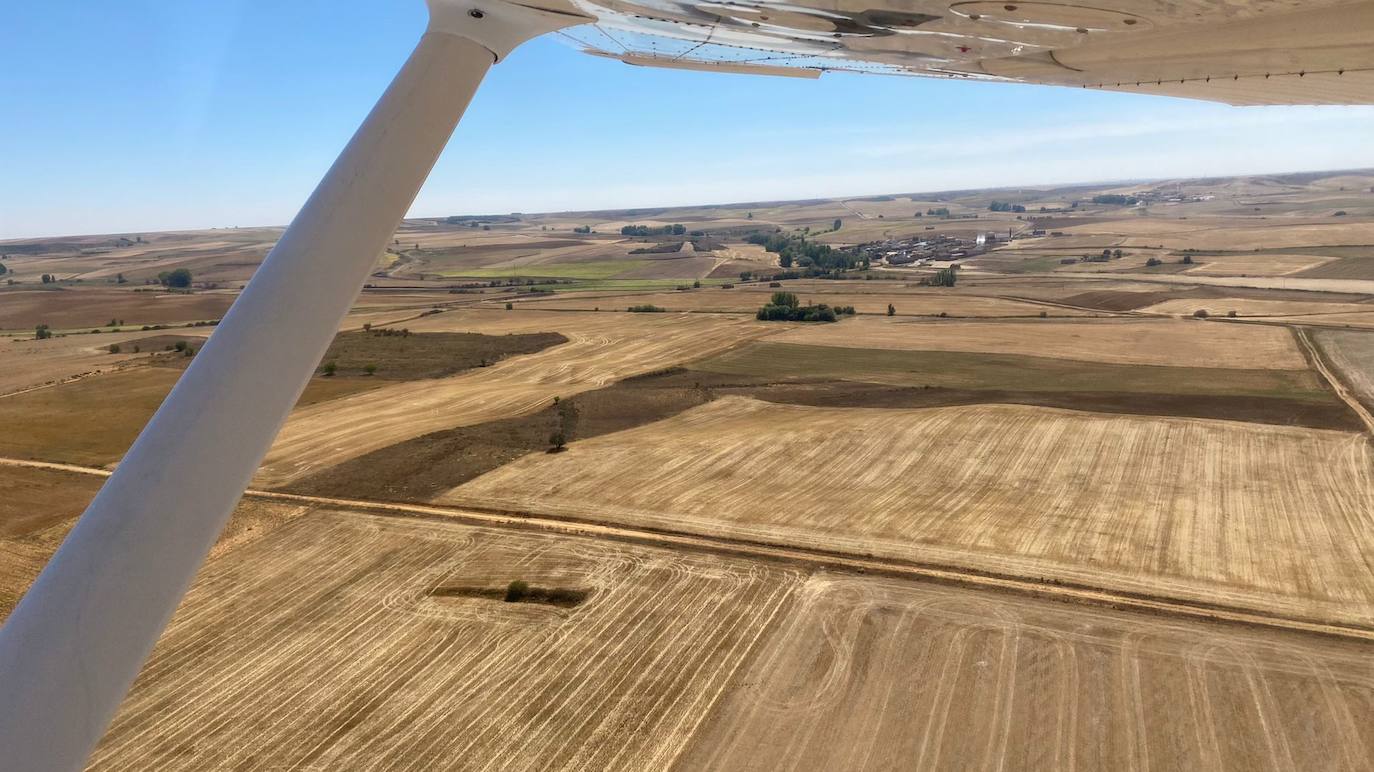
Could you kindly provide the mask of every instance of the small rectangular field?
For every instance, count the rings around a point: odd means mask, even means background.
[[[844,551],[1094,586],[1297,616],[1374,624],[1374,570],[1362,556],[1374,552],[1374,482],[1370,447],[1362,434],[1194,419],[1156,418],[994,405],[909,410],[801,407],[729,396],[654,424],[573,444],[563,454],[532,454],[455,489],[441,500]]]
[[[1340,378],[1365,406],[1374,408],[1374,332],[1357,331],[1320,330],[1312,336],[1322,352],[1337,371]]]
[[[999,354],[1031,354],[1035,356],[1127,364],[1246,369],[1306,369],[1306,363],[1290,333],[1282,328],[1252,325],[1223,325],[1171,319],[998,322],[929,322],[860,317],[835,324],[813,325],[791,330],[770,338],[776,342],[883,349],[980,352]]]

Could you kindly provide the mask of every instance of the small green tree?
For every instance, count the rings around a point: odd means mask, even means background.
[[[183,340],[175,341],[174,349],[179,352],[183,352],[187,350],[188,346],[187,342]]]
[[[121,351],[121,346],[117,343],[113,343],[108,346],[108,351],[112,354],[119,354]]]
[[[508,584],[504,598],[505,602],[511,603],[520,602],[529,595],[529,587],[528,583],[522,580],[513,580]]]
[[[513,302],[506,302],[505,305],[505,310],[513,310]]]
[[[550,452],[561,452],[566,447],[566,437],[562,431],[557,431],[552,433],[549,439],[550,447]]]
[[[695,280],[693,283],[693,288],[700,288],[701,284],[700,280]]]
[[[1197,309],[1193,314],[1194,318],[1204,319],[1208,318],[1209,314],[1205,309]]]
[[[48,324],[38,324],[35,329],[35,340],[42,340],[52,338],[52,333]]]
[[[325,377],[333,377],[337,371],[337,363],[333,361],[325,363],[322,369],[322,375]]]
[[[373,364],[366,364],[363,369],[366,376],[370,376],[374,375],[377,370],[377,365]]]

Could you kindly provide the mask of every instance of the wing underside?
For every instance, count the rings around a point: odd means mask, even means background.
[[[1318,0],[1178,0],[1075,2],[933,2],[929,0],[721,0],[574,0],[575,4],[598,22],[560,33],[589,52],[640,65],[814,77],[828,70],[1033,83],[1168,95],[1237,104],[1374,104],[1374,2],[1347,3]]]

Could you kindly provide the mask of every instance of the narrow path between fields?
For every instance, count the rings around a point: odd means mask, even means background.
[[[1073,585],[978,571],[955,566],[924,564],[905,560],[855,556],[851,554],[756,541],[657,529],[628,527],[534,512],[382,502],[314,496],[248,489],[244,495],[255,498],[356,510],[376,514],[444,520],[488,527],[503,527],[605,539],[656,547],[683,548],[695,551],[805,564],[816,568],[847,571],[920,581],[932,581],[1096,606],[1325,635],[1374,642],[1374,627],[1287,616],[1267,612],[1126,593],[1082,585]],[[109,477],[109,470],[70,464],[0,458],[0,466],[25,467]]]

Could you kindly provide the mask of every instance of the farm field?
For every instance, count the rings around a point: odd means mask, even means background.
[[[1374,332],[1364,332],[1333,330],[1319,330],[1313,336],[1321,350],[1359,400],[1368,407],[1374,406]]]
[[[1374,408],[1374,172],[1362,171],[917,193],[623,210],[419,217],[401,223],[95,756],[92,769],[1365,769],[1374,764],[1374,426],[1359,402]],[[206,338],[282,231],[273,227],[22,239],[0,242],[0,617],[3,621],[186,366],[204,360]],[[754,313],[777,291],[859,312],[831,324],[756,320]],[[192,287],[172,292],[157,277],[177,267],[191,271]]]
[[[260,763],[294,767],[435,767],[526,769],[759,768],[832,768],[873,769],[961,760],[1041,768],[1144,765],[1149,758],[1245,766],[1278,756],[1358,767],[1368,757],[1372,673],[1361,648],[1335,642],[1307,643],[1235,629],[1183,624],[962,590],[761,564],[747,560],[322,509],[213,561],[196,583],[92,760],[92,769],[187,769]],[[502,587],[513,577],[589,591],[586,601],[571,609],[438,594],[446,586]],[[1191,732],[1192,720],[1212,731]]]
[[[509,312],[493,311],[452,312],[428,317],[410,326],[413,331],[506,333],[529,332],[559,332],[571,341],[536,354],[505,360],[492,366],[446,378],[397,384],[296,411],[286,424],[256,477],[256,485],[273,487],[377,449],[431,432],[532,412],[553,400],[716,352],[770,331],[766,326],[749,319],[716,315]]]
[[[1110,320],[998,322],[892,322],[886,319],[858,318],[831,325],[795,329],[769,338],[774,342],[879,349],[980,352],[994,354],[1030,354],[1045,357],[1124,364],[1247,369],[1306,369],[1306,364],[1289,331],[1275,327],[1208,324],[1189,320]]]
[[[987,405],[916,410],[800,407],[729,397],[638,429],[574,443],[566,453],[529,455],[449,492],[441,501],[548,513],[884,556],[1170,597],[1366,625],[1374,623],[1374,571],[1361,556],[1370,550],[1371,449],[1361,434],[1203,420],[1106,415],[1032,407]]]
[[[795,291],[803,304],[822,303],[833,306],[853,306],[859,314],[884,314],[891,303],[899,316],[937,316],[943,313],[953,317],[1037,317],[1043,312],[1053,316],[1078,316],[1090,313],[1026,302],[973,295],[953,295],[921,290],[878,292],[822,292],[797,290],[785,283],[780,290],[757,285],[736,286],[732,289],[715,288],[627,296],[601,293],[579,297],[558,296],[552,299],[532,299],[519,303],[522,308],[624,311],[629,305],[654,305],[672,311],[699,311],[755,313],[774,291]]]

